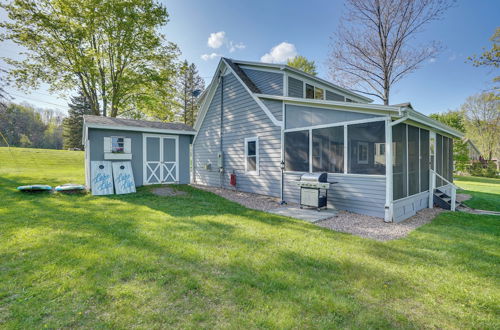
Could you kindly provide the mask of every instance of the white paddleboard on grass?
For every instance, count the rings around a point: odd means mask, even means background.
[[[136,191],[133,173],[132,171],[131,162],[113,162],[112,165],[114,182],[116,194],[120,194],[135,193]]]

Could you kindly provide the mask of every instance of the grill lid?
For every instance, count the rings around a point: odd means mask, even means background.
[[[328,182],[328,177],[327,173],[323,172],[317,172],[315,173],[306,173],[301,176],[300,181],[309,182]]]

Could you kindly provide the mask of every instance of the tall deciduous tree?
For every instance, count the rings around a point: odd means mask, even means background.
[[[298,55],[300,56],[293,57],[295,58],[288,59],[287,64],[289,66],[300,70],[310,74],[313,75],[317,75],[317,70],[315,62],[307,60],[308,59],[303,56]]]
[[[415,46],[414,36],[422,30],[424,26],[430,22],[440,18],[450,6],[450,2],[446,0],[347,0],[347,13],[343,16],[338,29],[333,37],[332,50],[328,60],[330,72],[332,79],[344,87],[379,98],[384,104],[389,105],[390,92],[393,85],[415,70],[426,60],[434,57],[440,48],[438,42],[431,42],[425,45]]]
[[[462,106],[462,110],[467,118],[465,123],[468,136],[475,142],[482,154],[490,160],[494,157],[500,157],[500,99],[495,94],[489,92],[468,97],[466,101]]]
[[[195,63],[190,64],[186,61],[184,61],[181,68],[179,79],[179,87],[178,91],[179,99],[179,104],[182,110],[181,115],[182,120],[184,123],[192,126],[197,117],[198,109],[197,96],[204,90],[204,80],[199,75]]]
[[[72,97],[71,102],[67,105],[69,106],[68,115],[63,122],[63,136],[64,148],[78,148],[82,149],[82,138],[83,120],[83,116],[86,115],[92,114],[91,106],[87,99],[81,91],[79,95]]]
[[[490,40],[493,44],[491,50],[486,50],[479,56],[475,55],[468,58],[472,63],[475,67],[486,66],[491,67],[494,69],[500,68],[500,27],[498,27],[493,35]],[[500,76],[494,77],[494,82],[500,82]]]
[[[81,89],[88,100],[93,114],[115,116],[149,92],[151,97],[157,97],[151,93],[152,85],[159,85],[172,78],[165,75],[164,67],[171,67],[178,52],[175,45],[166,41],[159,29],[168,22],[168,14],[166,8],[154,0],[15,0],[0,5],[8,14],[9,20],[0,23],[5,32],[2,39],[11,40],[27,49],[24,60],[6,59],[14,68],[9,75],[21,87],[36,87],[42,82],[50,85],[51,89],[55,91]]]

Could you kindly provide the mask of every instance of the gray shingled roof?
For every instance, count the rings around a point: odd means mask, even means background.
[[[174,123],[160,122],[119,118],[107,117],[89,115],[85,115],[84,118],[85,123],[101,125],[118,126],[136,127],[143,128],[149,128],[170,130],[174,130],[194,132],[195,131],[191,126],[181,123]]]
[[[235,72],[240,78],[247,86],[250,90],[251,92],[255,93],[260,94],[261,92],[257,86],[254,83],[245,73],[241,68],[230,59],[226,58],[223,58],[226,62]]]

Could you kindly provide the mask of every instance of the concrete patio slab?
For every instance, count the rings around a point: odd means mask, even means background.
[[[305,208],[301,209],[297,206],[290,206],[286,207],[277,208],[267,211],[270,213],[286,216],[306,221],[312,223],[330,218],[331,218],[337,215],[339,211],[335,209],[321,209],[321,211],[317,211],[316,209],[310,208]]]

